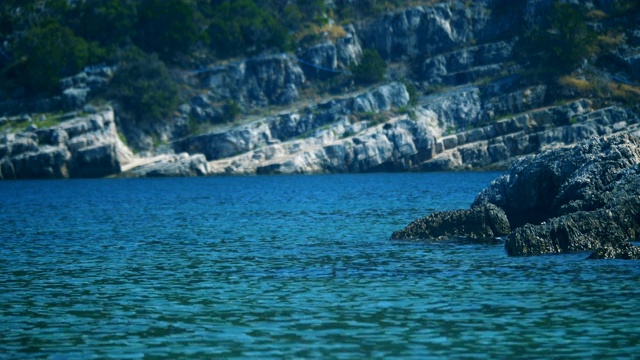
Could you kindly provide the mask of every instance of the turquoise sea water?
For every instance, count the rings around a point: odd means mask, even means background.
[[[474,244],[454,242],[402,242],[388,240],[392,232],[433,211],[468,207],[477,193],[496,177],[497,173],[454,173],[450,174],[395,174],[115,180],[27,181],[0,183],[0,359],[175,358],[284,359],[598,358],[632,359],[640,357],[640,261],[585,261],[586,254],[508,258],[500,244]]]

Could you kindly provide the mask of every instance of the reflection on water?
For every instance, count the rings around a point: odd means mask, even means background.
[[[620,261],[585,261],[585,254],[520,258],[507,258],[500,244],[477,245],[454,242],[417,243],[388,241],[391,232],[432,211],[468,206],[476,193],[498,175],[481,174],[423,174],[127,180],[111,181],[7,182],[0,190],[0,359],[41,357],[59,359],[98,357],[139,358],[146,356],[173,358],[516,358],[634,358],[640,344],[640,263]]]

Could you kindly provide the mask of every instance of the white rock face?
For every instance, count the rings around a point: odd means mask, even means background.
[[[202,154],[190,155],[185,153],[174,155],[162,155],[150,158],[137,159],[139,160],[126,169],[121,176],[126,177],[171,177],[194,176],[201,176],[208,175],[210,171],[206,158]]]
[[[7,134],[0,136],[0,177],[5,179],[28,178],[101,177],[119,173],[122,166],[131,160],[133,156],[131,152],[122,142],[117,133],[113,109],[109,108],[103,111],[86,116],[71,119],[51,128],[37,129],[38,122],[34,122],[31,131],[15,134]]]
[[[306,82],[304,73],[296,61],[286,54],[275,54],[277,55],[262,56],[210,69],[200,75],[202,86],[208,90],[206,102],[215,102],[233,100],[240,104],[249,108],[262,107],[272,104],[288,104],[297,100],[297,88]]]
[[[326,129],[319,130],[308,138],[268,146],[232,158],[209,162],[212,174],[290,174],[363,172],[381,170],[407,170],[416,165],[424,158],[430,158],[436,136],[431,130],[437,126],[436,114],[426,109],[417,113],[414,121],[407,116],[402,116],[389,119],[384,123],[371,126],[371,122],[365,121],[352,124],[346,115]]]
[[[404,85],[400,83],[390,83],[355,96],[332,100],[325,103],[283,114],[264,118],[226,131],[200,135],[184,139],[174,144],[175,152],[202,153],[210,160],[226,158],[267,146],[291,141],[298,137],[306,135],[324,126],[330,126],[344,116],[361,113],[375,113],[405,106],[409,101],[409,95]]]

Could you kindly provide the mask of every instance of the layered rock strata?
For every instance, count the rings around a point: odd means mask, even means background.
[[[113,110],[109,108],[103,111],[83,116],[77,116],[62,122],[57,126],[39,129],[37,121],[30,125],[25,132],[15,134],[11,133],[0,135],[0,178],[7,179],[41,178],[65,178],[102,177],[121,172],[122,165],[131,159],[132,155],[129,149],[123,144],[118,135],[116,129]]]
[[[172,155],[166,154],[144,159],[138,159],[138,161],[134,161],[124,168],[121,177],[174,177],[197,176],[203,176],[208,175],[210,171],[205,156],[201,154],[191,155],[184,153]]]

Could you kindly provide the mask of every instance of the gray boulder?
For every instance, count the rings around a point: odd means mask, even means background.
[[[83,108],[82,107],[86,104],[88,95],[90,90],[89,88],[70,88],[63,91],[62,96],[62,106],[66,111],[70,111]]]

